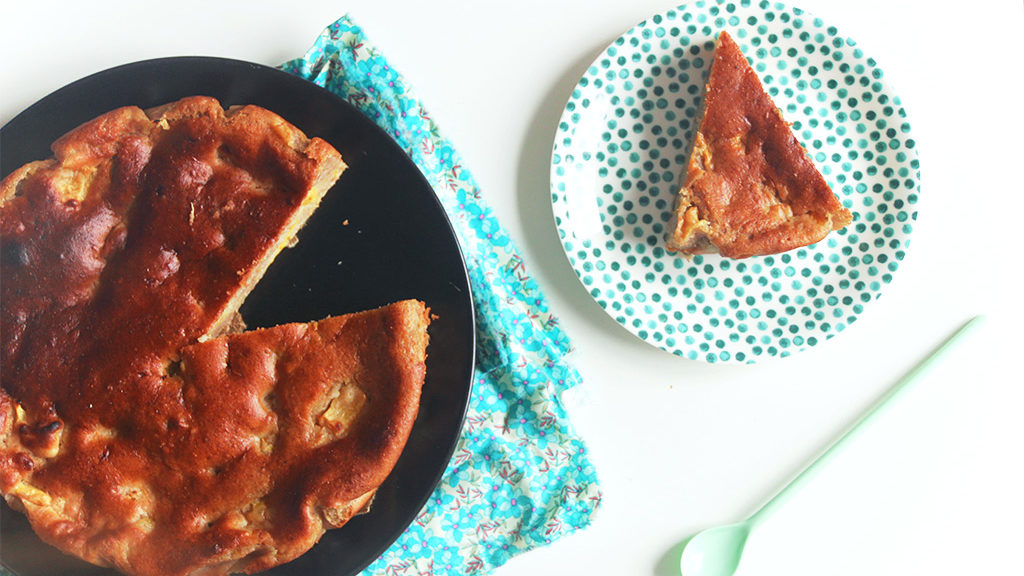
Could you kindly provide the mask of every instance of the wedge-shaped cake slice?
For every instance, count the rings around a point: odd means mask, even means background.
[[[139,374],[158,374],[182,346],[219,333],[275,257],[290,241],[346,167],[339,153],[325,141],[308,137],[274,113],[252,105],[225,111],[213,98],[191,97],[146,112],[132,106],[111,111],[69,132],[52,146],[55,157],[21,166],[0,183],[0,330],[3,388],[16,397],[39,399],[26,408],[39,418],[55,406],[68,407],[66,397],[83,397],[127,385]]]
[[[0,392],[0,420],[4,457],[4,489],[8,502],[25,512],[42,539],[94,563],[144,576],[256,572],[290,560],[308,550],[326,530],[345,524],[365,504],[396,464],[416,417],[424,378],[429,313],[421,301],[407,300],[371,311],[219,337],[183,348],[180,359],[162,373],[141,377],[134,387],[91,397],[92,404],[129,405],[138,416],[130,419],[122,412],[60,411],[52,426],[58,438],[56,449],[49,454],[21,441],[20,426],[38,427],[12,399]]]
[[[763,87],[756,74],[733,39],[724,31],[719,35],[706,92],[703,117],[696,134],[683,185],[677,196],[672,225],[667,234],[667,249],[686,255],[718,251],[725,257],[739,258],[783,252],[816,242],[851,223],[852,215],[837,199]]]

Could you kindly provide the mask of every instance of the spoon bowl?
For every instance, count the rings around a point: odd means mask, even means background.
[[[680,569],[682,576],[732,576],[738,567],[751,527],[747,522],[741,522],[707,529],[696,534],[685,544],[680,559]]]

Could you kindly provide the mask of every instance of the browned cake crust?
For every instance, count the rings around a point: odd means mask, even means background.
[[[97,564],[111,565],[134,575],[224,574],[259,571],[293,559],[310,548],[328,528],[340,526],[359,511],[394,466],[406,442],[417,413],[424,376],[429,314],[422,302],[409,300],[371,311],[221,337],[183,348],[180,361],[158,384],[164,393],[158,404],[136,406],[150,424],[146,432],[134,427],[140,422],[105,423],[65,419],[58,456],[23,474],[8,499],[27,512],[34,527],[47,541]],[[73,478],[60,473],[69,457],[81,466]],[[8,403],[4,411],[17,428],[18,412]]]
[[[736,43],[724,30],[719,36],[706,92],[704,114],[694,142],[683,187],[677,197],[672,226],[667,235],[667,249],[685,254],[694,254],[718,251],[725,257],[738,258],[777,253],[814,243],[851,222],[853,216],[837,199],[785,121]]]
[[[289,241],[345,167],[338,153],[325,141],[306,138],[300,131],[269,111],[248,105],[225,113],[213,98],[193,97],[148,112],[132,107],[114,110],[70,132],[53,144],[55,158],[23,166],[0,183],[0,292],[4,390],[27,403],[37,419],[59,404],[72,412],[83,408],[64,396],[86,397],[97,391],[117,389],[124,374],[159,374],[183,345],[211,335],[228,323],[241,301],[279,251]],[[69,382],[79,382],[83,389],[69,392]]]
[[[224,111],[213,98],[191,97],[147,112],[131,107],[114,110],[68,133],[53,145],[54,158],[22,166],[0,183],[0,447],[0,489],[11,504],[25,509],[42,538],[91,560],[144,574],[183,573],[187,552],[177,564],[123,564],[136,543],[143,510],[134,504],[167,457],[173,430],[188,419],[177,374],[179,353],[184,346],[211,338],[228,325],[242,300],[275,256],[286,245],[345,167],[338,153],[323,140],[309,138],[270,111],[250,106]],[[152,494],[154,500],[201,498],[190,490]],[[170,527],[154,524],[153,533],[182,528],[172,516]],[[205,543],[223,551],[230,542]]]

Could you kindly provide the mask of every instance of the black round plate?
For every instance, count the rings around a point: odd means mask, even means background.
[[[349,104],[319,86],[273,68],[235,60],[201,57],[183,57],[143,61],[106,70],[68,85],[37,102],[0,129],[0,175],[5,176],[26,162],[51,157],[50,144],[70,129],[118,106],[133,105],[147,108],[194,94],[217,97],[223,106],[253,103],[275,112],[308,134],[326,139],[340,151],[349,167],[299,234],[300,244],[281,253],[240,311],[250,328],[305,321],[372,308],[409,297],[424,300],[436,317],[431,325],[426,378],[418,419],[396,468],[378,491],[370,512],[330,531],[306,554],[265,574],[341,576],[358,573],[387,549],[415,518],[444,472],[458,439],[471,389],[475,345],[472,299],[460,248],[441,204],[419,170],[388,135]],[[0,520],[0,556],[5,567],[22,576],[115,574],[54,551],[35,536],[24,517],[3,505]]]

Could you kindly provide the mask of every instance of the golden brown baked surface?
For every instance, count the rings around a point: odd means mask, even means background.
[[[323,140],[306,138],[299,130],[267,110],[251,106],[224,112],[216,100],[194,96],[148,112],[130,106],[107,113],[66,134],[53,145],[55,158],[25,165],[0,182],[0,292],[4,390],[18,398],[32,398],[33,417],[42,418],[55,405],[76,413],[84,408],[79,398],[118,388],[122,374],[159,374],[183,345],[213,334],[229,322],[238,305],[274,257],[292,237],[345,167],[338,153]],[[80,382],[81,390],[68,391],[68,382]]]
[[[116,109],[71,131],[52,146],[55,157],[21,167],[0,183],[0,488],[9,504],[24,511],[42,539],[95,563],[110,565],[129,573],[151,575],[259,570],[290,559],[311,547],[326,525],[339,525],[363,505],[395,461],[415,416],[423,370],[427,315],[421,303],[404,303],[376,312],[217,338],[231,324],[238,306],[275,256],[289,241],[345,167],[339,154],[323,140],[310,139],[272,112],[252,106],[224,111],[213,98],[192,97],[145,112],[137,108]]]
[[[327,529],[343,525],[364,505],[396,463],[416,418],[424,376],[429,313],[421,301],[407,300],[371,311],[225,336],[185,347],[178,362],[159,379],[139,384],[160,390],[163,397],[149,406],[136,405],[143,421],[107,423],[65,418],[57,458],[28,457],[40,462],[7,491],[11,503],[26,511],[36,530],[48,541],[93,562],[139,575],[222,574],[259,571],[290,560],[307,551]],[[17,429],[20,413],[8,404],[2,407]],[[143,399],[127,390],[123,395]]]
[[[691,254],[719,251],[725,257],[739,258],[783,252],[819,241],[832,231],[841,229],[852,221],[852,214],[842,206],[800,144],[733,39],[724,30],[719,36],[705,97],[704,114],[696,135],[683,186],[677,197],[672,225],[667,235],[667,246],[670,251]]]

